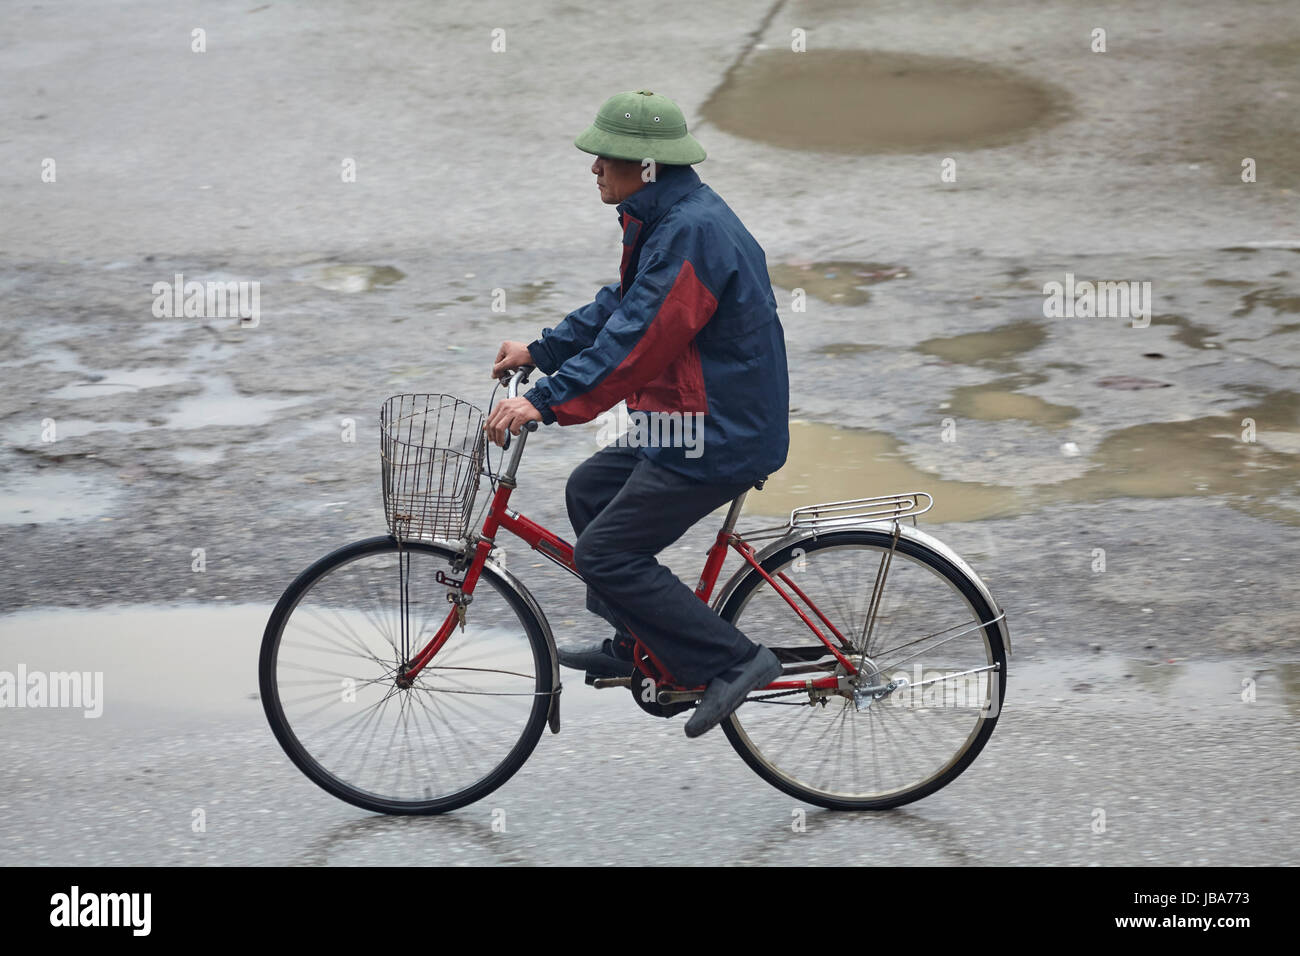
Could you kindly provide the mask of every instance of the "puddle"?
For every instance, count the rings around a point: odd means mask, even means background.
[[[54,419],[54,438],[58,442],[102,432],[131,433],[141,431],[153,427],[145,423],[120,421],[96,421],[84,419],[59,419]],[[4,431],[5,442],[12,447],[29,449],[46,446],[44,418],[29,423],[11,426]]]
[[[1172,315],[1156,315],[1151,318],[1152,325],[1176,326],[1177,330],[1172,336],[1173,340],[1194,349],[1210,349],[1219,348],[1217,344],[1207,340],[1220,335],[1218,331],[1194,323],[1182,316]]]
[[[82,707],[0,709],[7,735],[26,727],[25,733],[47,733],[52,723],[81,736],[129,726],[176,729],[178,725],[237,717],[245,726],[266,727],[258,683],[258,657],[262,637],[273,605],[229,604],[218,590],[203,603],[179,607],[115,606],[93,609],[41,609],[0,616],[0,669],[15,674],[20,665],[28,672],[102,673],[102,714],[96,719],[85,719]],[[566,685],[563,710],[564,720],[629,712],[627,692],[595,691],[579,683],[575,692]],[[355,633],[372,632],[375,620],[357,612]],[[553,606],[548,609],[554,622],[560,609]]]
[[[176,448],[171,452],[180,463],[187,465],[205,466],[215,464],[221,461],[225,455],[224,449],[218,448]]]
[[[8,478],[0,488],[0,524],[44,523],[61,520],[88,520],[100,518],[112,510],[115,493],[90,477],[67,474],[51,473],[46,468],[43,473]]]
[[[1136,376],[1121,375],[1106,377],[1096,380],[1095,384],[1100,387],[1123,391],[1136,391],[1150,389],[1171,387],[1172,383],[1159,381]]]
[[[237,392],[229,380],[222,378],[209,378],[204,381],[202,393],[181,399],[165,419],[161,417],[145,422],[119,421],[97,421],[86,419],[54,419],[56,440],[60,442],[102,432],[133,433],[157,428],[192,429],[213,426],[255,426],[267,424],[282,409],[302,404],[305,399],[246,396]],[[20,448],[32,448],[44,445],[44,419],[7,427],[2,434],[7,445]],[[205,449],[177,449],[174,453],[183,463],[210,464],[220,460],[221,454]]]
[[[333,264],[306,266],[295,270],[293,276],[296,281],[307,283],[324,290],[349,294],[372,291],[381,286],[392,285],[404,278],[405,274],[396,268],[387,266]]]
[[[1300,526],[1300,511],[1280,508],[1266,500],[1279,494],[1300,494],[1300,457],[1275,450],[1300,444],[1300,398],[1294,393],[1275,393],[1255,407],[1242,408],[1228,415],[1134,426],[1114,432],[1103,439],[1088,460],[1092,466],[1086,474],[1057,485],[1051,494],[1066,500],[1093,501],[1117,497],[1165,498],[1189,496],[1227,495],[1233,508]],[[1242,440],[1244,418],[1254,418],[1258,439],[1253,442]]]
[[[240,395],[226,379],[215,378],[206,380],[201,394],[183,399],[162,425],[167,428],[189,429],[211,426],[256,426],[270,422],[278,410],[303,403],[303,399],[275,399]]]
[[[1035,396],[1008,389],[1003,381],[981,385],[960,387],[953,389],[949,413],[962,417],[988,421],[1021,420],[1049,426],[1057,426],[1077,417],[1079,413],[1076,408],[1051,403]]]
[[[1164,713],[1218,709],[1248,713],[1261,711],[1300,717],[1300,664],[1290,662],[1177,660],[1169,663],[1097,654],[1091,657],[1013,662],[1008,677],[1007,707],[1013,706],[1013,688],[1019,689],[1015,701],[1029,705],[1044,701],[1076,703],[1108,709]]]
[[[815,350],[820,354],[834,357],[853,356],[879,350],[882,346],[878,345],[858,343],[832,343]]]
[[[864,304],[871,298],[867,286],[892,279],[907,278],[910,274],[904,267],[875,263],[851,261],[826,261],[810,263],[779,263],[768,267],[771,283],[786,289],[803,288],[807,294],[832,304],[855,306]]]
[[[553,280],[537,280],[519,288],[509,290],[507,297],[508,304],[531,305],[541,298],[555,294]]]
[[[94,374],[82,365],[78,356],[73,350],[61,344],[40,346],[37,351],[35,360],[50,367],[56,371],[88,376]]]
[[[1300,503],[1290,496],[1300,495],[1300,394],[1277,391],[1251,406],[1223,415],[1178,422],[1151,423],[1123,428],[1104,437],[1087,459],[1088,471],[1077,478],[1023,489],[973,482],[946,480],[908,464],[896,439],[882,433],[792,420],[791,446],[786,466],[773,476],[763,491],[747,499],[747,510],[757,514],[783,515],[803,504],[923,490],[935,496],[935,504],[926,521],[967,521],[1033,512],[1060,502],[1091,502],[1123,497],[1156,498],[1225,496],[1230,506],[1250,514],[1300,527]],[[954,390],[954,412],[983,420],[1019,419],[1060,428],[1077,413],[1072,407],[1056,405],[1006,389],[1014,379]],[[1255,419],[1255,441],[1242,440],[1244,418]]]
[[[1035,321],[1021,321],[987,331],[967,333],[955,336],[929,339],[916,346],[917,351],[937,357],[949,362],[965,364],[1002,360],[1028,352],[1042,344],[1046,338],[1046,329]]]
[[[935,497],[935,507],[922,518],[931,522],[964,521],[1023,513],[1025,497],[1015,489],[972,482],[944,480],[910,465],[899,452],[899,443],[887,434],[798,421],[790,422],[791,445],[786,465],[767,482],[764,489],[746,499],[746,513],[787,516],[792,509],[806,504],[925,490]]]
[[[102,673],[102,717],[85,720],[80,708],[7,709],[5,720],[70,718],[79,733],[92,733],[132,717],[148,722],[163,714],[192,717],[216,711],[257,719],[261,713],[257,682],[257,653],[271,607],[225,606],[219,601],[200,608],[110,608],[93,610],[62,609],[31,611],[0,617],[0,668],[12,672],[21,664],[29,673],[63,671]]]
[[[271,606],[225,604],[215,597],[199,607],[113,606],[95,609],[41,609],[0,616],[0,669],[13,674],[67,672],[102,674],[99,718],[87,719],[81,706],[5,709],[7,731],[49,733],[53,725],[82,736],[133,726],[156,727],[232,718],[265,727],[257,674],[258,651]],[[1165,713],[1217,709],[1300,716],[1300,663],[1259,660],[1191,660],[1166,663],[1099,654],[1073,658],[1012,660],[1006,707],[1031,708],[1064,702],[1105,711]],[[627,694],[592,690],[579,685],[563,702],[565,718],[597,719],[606,714],[628,713]]]
[[[85,375],[85,381],[72,382],[49,393],[50,398],[78,399],[93,398],[180,383],[188,380],[186,376],[174,373],[149,370],[111,371]]]
[[[944,148],[990,146],[1015,141],[1031,130],[1063,118],[1065,93],[1033,80],[971,60],[855,50],[812,50],[794,55],[781,49],[754,53],[728,77],[701,108],[702,118],[733,134],[787,148],[844,153],[921,152]]]
[[[1280,662],[1269,666],[1268,670],[1276,675],[1281,685],[1281,691],[1285,698],[1288,709],[1293,718],[1300,719],[1300,662]]]
[[[1250,315],[1258,307],[1266,307],[1277,313],[1300,314],[1300,295],[1285,295],[1280,287],[1263,288],[1244,294],[1241,298],[1241,306],[1232,313],[1235,318]]]

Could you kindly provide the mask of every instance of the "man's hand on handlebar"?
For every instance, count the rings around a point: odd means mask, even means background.
[[[533,366],[535,363],[525,344],[519,342],[505,341],[501,345],[493,364],[492,377],[499,379],[505,373],[522,366]]]
[[[524,343],[505,341],[500,347],[493,365],[492,376],[509,384],[509,396],[493,407],[484,426],[490,440],[503,448],[508,446],[508,435],[518,435],[521,428],[531,422],[540,424],[542,416],[535,406],[525,398],[518,396],[518,385],[527,379],[535,364],[527,347]]]
[[[542,415],[526,397],[505,398],[494,406],[484,426],[490,440],[499,446],[504,446],[507,431],[513,435],[518,435],[522,426],[529,422],[542,422]]]

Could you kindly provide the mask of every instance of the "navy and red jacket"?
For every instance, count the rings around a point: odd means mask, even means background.
[[[784,337],[762,249],[723,200],[688,166],[659,166],[657,180],[646,184],[617,206],[624,236],[620,280],[602,288],[593,302],[573,312],[527,347],[537,367],[548,375],[525,394],[547,423],[573,424],[589,421],[626,398],[628,411],[705,413],[699,447],[688,456],[686,447],[646,447],[638,452],[661,466],[692,479],[711,483],[754,482],[782,467],[788,453],[788,378]]]

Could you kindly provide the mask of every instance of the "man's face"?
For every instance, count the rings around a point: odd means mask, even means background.
[[[601,157],[597,157],[591,167],[601,194],[602,201],[607,204],[619,204],[647,183],[642,177],[643,168],[641,162]],[[647,171],[652,167],[646,166]]]

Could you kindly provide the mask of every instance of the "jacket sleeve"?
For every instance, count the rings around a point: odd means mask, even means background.
[[[572,312],[553,328],[544,328],[540,337],[528,346],[529,352],[539,370],[547,374],[553,373],[562,364],[594,341],[602,325],[618,306],[621,281],[617,280],[600,289],[593,302]]]
[[[569,359],[525,395],[547,423],[574,424],[589,421],[640,388],[655,380],[690,343],[711,318],[717,307],[716,297],[699,279],[689,258],[656,251],[640,264],[637,276],[596,336],[593,343]]]

